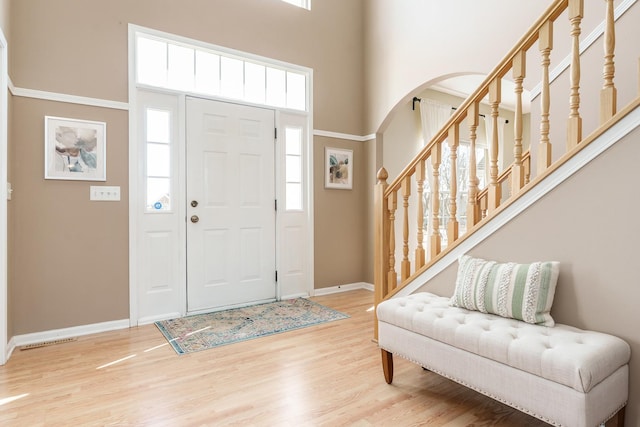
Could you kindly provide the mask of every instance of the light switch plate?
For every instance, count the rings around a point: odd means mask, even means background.
[[[90,186],[90,200],[95,201],[120,201],[120,186]]]

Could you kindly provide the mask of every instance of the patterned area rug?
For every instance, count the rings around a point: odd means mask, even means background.
[[[184,354],[208,349],[228,344],[302,328],[322,323],[348,318],[347,315],[322,305],[303,298],[297,298],[252,306],[155,322],[156,325],[178,354]]]

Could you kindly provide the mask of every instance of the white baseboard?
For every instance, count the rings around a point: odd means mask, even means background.
[[[374,285],[369,283],[363,282],[359,282],[357,283],[347,284],[330,287],[314,289],[313,296],[318,296],[331,294],[350,291],[359,289],[363,289],[368,290],[373,292],[374,288]]]
[[[5,363],[8,361],[12,354],[15,348],[16,347],[14,338],[12,337],[7,344],[6,352]]]
[[[21,346],[51,341],[68,338],[72,338],[80,336],[129,328],[129,319],[119,320],[67,328],[20,335],[13,336],[9,342],[8,356],[10,356],[14,349]]]

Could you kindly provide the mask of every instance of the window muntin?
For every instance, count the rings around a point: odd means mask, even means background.
[[[268,106],[303,111],[307,111],[308,76],[305,72],[294,71],[257,60],[250,60],[201,47],[191,46],[138,32],[136,42],[136,80],[140,84],[185,92],[199,93],[205,95],[218,96]]]

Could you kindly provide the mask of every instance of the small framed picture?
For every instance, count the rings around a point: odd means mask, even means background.
[[[353,175],[353,150],[332,148],[326,147],[325,150],[325,188],[334,189],[352,189]]]
[[[99,181],[106,181],[106,123],[75,119],[45,116],[45,179],[74,180]]]

